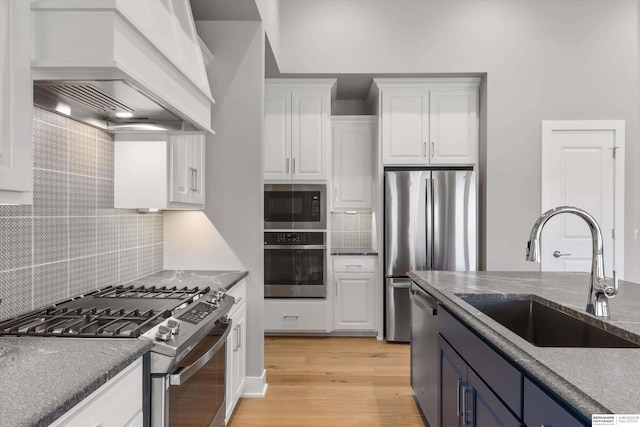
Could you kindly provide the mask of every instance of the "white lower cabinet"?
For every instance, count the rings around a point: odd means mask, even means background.
[[[375,302],[376,292],[376,277],[375,270],[376,258],[363,256],[351,257],[338,256],[333,258],[334,284],[334,322],[333,326],[335,330],[374,331],[376,328]]]
[[[142,357],[133,363],[53,423],[50,427],[83,427],[90,426],[113,427],[143,427],[143,378]]]
[[[226,411],[225,424],[229,420],[238,401],[244,390],[246,375],[246,317],[247,313],[246,294],[246,281],[242,280],[228,291],[228,294],[234,297],[236,301],[229,314],[232,329],[227,339],[226,348],[226,357],[227,361],[226,370],[226,390],[225,394],[226,406]]]
[[[313,299],[303,300],[264,299],[264,326],[265,332],[329,332],[330,328],[328,316],[328,304],[326,300],[317,300]]]

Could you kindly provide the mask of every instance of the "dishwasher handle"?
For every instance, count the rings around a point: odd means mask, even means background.
[[[425,292],[419,289],[412,285],[410,292],[410,297],[413,303],[414,303],[419,307],[426,312],[431,312],[432,315],[437,315],[438,305],[438,301]]]

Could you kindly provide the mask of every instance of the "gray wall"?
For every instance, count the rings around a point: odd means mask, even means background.
[[[113,208],[113,141],[111,135],[34,106],[33,131],[34,157],[34,205],[0,207],[0,320],[92,290],[129,281],[162,270],[163,250],[163,214],[139,214],[134,210],[117,210]]]
[[[640,172],[636,171],[640,153],[637,147],[639,107],[638,102],[638,2],[634,0],[591,1],[587,0],[467,0],[451,1],[427,0],[280,0],[278,4],[279,46],[272,46],[281,73],[486,73],[486,109],[485,146],[481,147],[481,154],[486,154],[486,181],[482,183],[486,191],[486,268],[492,270],[538,270],[538,265],[524,261],[524,246],[531,228],[541,209],[541,120],[622,119],[626,121],[626,160],[625,259],[627,279],[640,281],[640,252],[632,231],[639,226]],[[270,26],[265,23],[268,37]]]
[[[261,23],[253,21],[196,21],[196,27],[199,35],[215,56],[207,68],[213,97],[217,101],[214,108],[212,127],[217,135],[207,137],[206,156],[206,200],[205,213],[227,245],[249,272],[247,279],[248,302],[247,327],[247,376],[258,377],[263,374],[264,366],[263,349],[264,343],[262,319],[264,287],[263,230],[263,179],[262,150],[264,39]],[[211,265],[215,264],[213,252]],[[192,251],[198,251],[199,247],[193,247]]]

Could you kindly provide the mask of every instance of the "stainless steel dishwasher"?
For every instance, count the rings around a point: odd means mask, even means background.
[[[438,310],[438,301],[424,291],[417,284],[412,283],[410,288],[411,310],[411,347],[410,351],[411,363],[411,384],[419,407],[429,426],[436,427],[438,418],[438,322],[437,318]]]

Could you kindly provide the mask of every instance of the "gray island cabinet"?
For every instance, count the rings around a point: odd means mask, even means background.
[[[640,344],[640,314],[636,311],[640,298],[640,285],[621,281],[619,295],[610,300],[611,318],[604,322],[584,313],[588,288],[588,274],[580,273],[416,271],[409,274],[416,285],[438,301],[437,318],[437,350],[438,396],[437,425],[442,427],[461,426],[590,426],[592,414],[640,414],[640,348],[540,347],[528,342],[465,301],[472,293],[474,298],[503,298],[507,295],[533,295],[580,317],[635,342]]]
[[[518,368],[481,339],[445,309],[439,312],[438,354],[441,426],[503,426],[507,427],[534,426],[552,426],[574,427],[590,425],[587,419],[578,419],[579,415],[571,408],[566,408],[556,400],[554,396],[534,384],[535,378],[529,379],[526,373]]]

